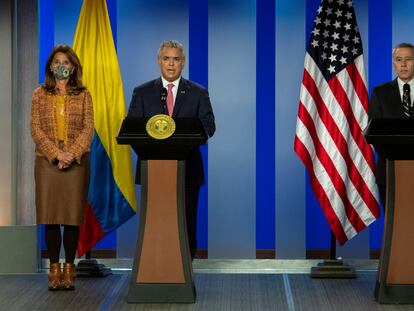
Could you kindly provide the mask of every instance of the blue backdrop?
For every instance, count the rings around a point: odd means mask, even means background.
[[[328,249],[330,236],[328,226],[311,190],[304,168],[293,151],[293,139],[306,43],[319,5],[319,0],[233,0],[229,1],[211,0],[165,0],[143,1],[107,0],[128,106],[133,87],[159,75],[156,54],[159,43],[167,39],[177,39],[185,44],[187,56],[187,63],[183,75],[208,87],[217,119],[217,133],[203,150],[208,180],[201,192],[198,231],[199,248],[209,249],[210,258],[254,258],[256,249],[276,249],[278,258],[304,258],[307,249]],[[355,7],[363,41],[370,93],[374,85],[392,79],[391,54],[392,46],[401,41],[414,42],[414,34],[410,30],[414,25],[413,13],[406,9],[408,1],[374,0],[355,0]],[[82,0],[63,1],[51,0],[39,0],[39,65],[40,69],[39,82],[43,81],[45,59],[55,44],[72,44]],[[121,244],[133,245],[120,252],[124,256],[132,255],[136,230],[136,218],[106,238],[97,246],[101,248],[115,248]],[[380,249],[383,223],[382,218],[364,232],[367,241],[361,248]]]

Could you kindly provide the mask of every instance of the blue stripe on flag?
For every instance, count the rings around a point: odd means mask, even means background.
[[[94,138],[91,147],[91,156],[91,176],[90,180],[95,182],[90,184],[88,199],[101,225],[101,229],[106,233],[110,232],[126,221],[136,213],[134,211],[120,190],[114,179],[111,162],[99,137],[95,132]],[[107,189],[106,193],[102,193],[101,189]]]

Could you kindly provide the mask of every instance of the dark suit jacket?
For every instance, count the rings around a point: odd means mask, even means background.
[[[214,134],[215,130],[215,120],[207,89],[191,81],[181,78],[177,92],[173,113],[174,118],[186,117],[199,118],[202,123],[207,134],[210,138]],[[161,102],[160,97],[162,87],[162,80],[159,78],[143,84],[134,89],[129,109],[128,116],[141,117],[150,117],[157,114],[161,114],[165,112],[165,108]],[[204,174],[202,158],[198,147],[192,150],[186,160],[186,187],[192,187],[201,186],[204,182]],[[140,182],[140,162],[137,165],[136,184]]]
[[[392,81],[378,86],[374,88],[371,99],[369,105],[369,119],[390,119],[407,118],[403,111],[402,102],[397,80],[397,79]],[[377,184],[386,184],[386,159],[384,155],[378,152],[378,157],[376,174],[376,178]]]

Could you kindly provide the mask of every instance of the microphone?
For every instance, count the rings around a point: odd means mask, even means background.
[[[166,102],[167,94],[168,92],[166,88],[162,88],[161,90],[160,99],[163,106],[163,114],[167,114]]]

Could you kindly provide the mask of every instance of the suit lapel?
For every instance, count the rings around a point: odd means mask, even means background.
[[[179,84],[176,97],[175,102],[173,113],[173,117],[175,117],[178,115],[181,108],[185,102],[186,101],[189,88],[187,81],[183,78],[181,78]]]
[[[158,93],[161,94],[161,91],[162,87],[163,87],[161,78],[159,78],[154,80],[153,88],[155,93],[158,94]]]
[[[397,79],[396,78],[393,82],[392,91],[391,97],[392,96],[391,100],[392,106],[395,111],[395,115],[399,117],[400,118],[404,118],[405,116],[402,105],[401,96]]]
[[[163,105],[161,101],[161,91],[163,87],[162,81],[161,78],[158,78],[154,80],[153,87],[153,95],[151,95],[151,106],[153,105],[157,107],[152,107],[151,110],[152,111],[156,112],[158,114],[164,113],[164,109]]]

